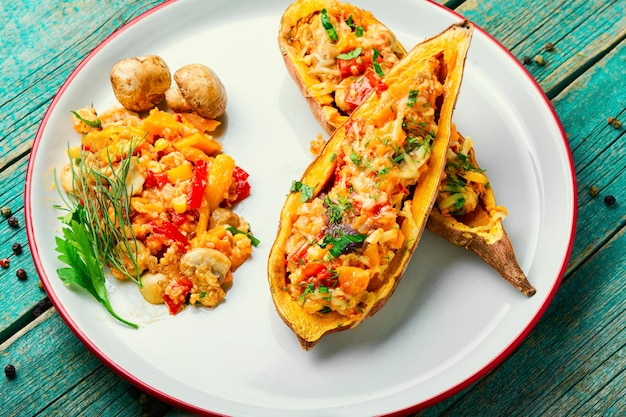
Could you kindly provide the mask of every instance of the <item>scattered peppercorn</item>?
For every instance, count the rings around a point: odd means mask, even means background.
[[[18,242],[17,242],[12,245],[12,247],[13,253],[16,255],[20,255],[22,252],[22,245]]]
[[[621,128],[622,124],[621,121],[615,118],[611,117],[608,118],[608,122],[613,128],[617,129]]]
[[[34,317],[38,317],[42,314],[49,308],[53,305],[52,304],[50,300],[47,297],[42,300],[38,302],[33,312]]]
[[[612,195],[608,195],[604,197],[604,202],[606,206],[611,206],[615,204],[616,202],[616,198]]]
[[[10,364],[9,364],[5,366],[4,371],[6,377],[11,380],[15,378],[16,374],[16,369],[14,365]]]
[[[548,51],[552,51],[554,50],[554,46],[553,43],[549,42],[547,42],[544,47],[545,50]]]
[[[599,191],[598,187],[594,185],[595,186],[591,186],[589,190],[589,194],[593,197],[597,196],[599,193]]]
[[[16,275],[19,280],[24,281],[27,279],[27,274],[25,270],[21,268],[16,271]]]
[[[531,62],[531,57],[526,55],[526,56],[523,57],[522,61],[524,65],[528,65],[531,64],[532,60]]]
[[[10,227],[16,228],[19,227],[19,222],[17,218],[12,216],[13,217],[9,217],[7,221]]]
[[[539,54],[534,57],[534,61],[537,65],[542,66],[546,65],[545,64],[545,60],[543,56]]]
[[[4,206],[0,208],[0,213],[1,213],[3,217],[7,218],[11,216],[12,212],[11,208],[7,206]]]
[[[10,263],[10,262],[9,258],[2,258],[4,259],[0,259],[0,267],[1,267],[5,269],[9,267]]]

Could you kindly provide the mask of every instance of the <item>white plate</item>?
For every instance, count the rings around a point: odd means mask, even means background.
[[[441,400],[480,378],[510,354],[530,331],[554,295],[565,268],[573,240],[576,211],[575,175],[566,139],[553,109],[535,82],[505,49],[480,29],[475,32],[455,117],[460,132],[474,138],[479,162],[487,169],[499,203],[510,209],[505,224],[522,267],[538,290],[531,299],[519,293],[476,257],[426,232],[398,289],[384,309],[356,329],[325,337],[310,353],[301,350],[295,337],[275,313],[266,281],[266,260],[277,229],[279,212],[292,180],[298,178],[311,159],[308,144],[321,131],[284,67],[277,45],[278,23],[289,1],[225,0],[188,0],[168,3],[136,19],[97,48],[73,72],[51,104],[35,140],[27,175],[26,204],[28,234],[37,268],[49,296],[68,325],[95,354],[122,376],[153,394],[195,413],[271,416],[352,416],[414,411]],[[207,64],[217,72],[228,90],[227,122],[218,137],[225,149],[251,176],[252,195],[236,209],[248,220],[262,244],[236,273],[225,303],[214,310],[189,307],[175,318],[167,315],[164,307],[145,304],[132,285],[111,284],[113,307],[124,317],[142,323],[139,331],[119,324],[86,293],[66,288],[54,273],[59,265],[51,238],[61,230],[53,204],[59,201],[51,173],[65,162],[66,143],[79,141],[70,124],[70,111],[92,103],[100,111],[116,104],[107,78],[111,66],[124,57],[158,53],[174,69],[194,61]],[[357,1],[393,29],[406,47],[436,34],[461,18],[445,9],[429,2],[409,0]]]

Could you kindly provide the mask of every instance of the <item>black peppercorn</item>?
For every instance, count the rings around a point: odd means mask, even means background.
[[[4,369],[5,375],[8,379],[14,379],[16,375],[16,368],[11,364],[7,364]]]
[[[608,195],[604,197],[604,202],[606,206],[611,206],[615,204],[616,202],[616,198],[612,195]]]
[[[20,243],[18,242],[17,242],[12,245],[12,247],[13,253],[16,255],[20,255],[22,252],[22,247]]]
[[[545,44],[544,49],[547,51],[552,51],[554,50],[554,46],[553,43],[549,42]]]
[[[23,281],[27,279],[27,274],[25,270],[21,268],[16,271],[16,275],[19,280]]]
[[[528,65],[531,64],[532,60],[531,62],[531,57],[529,56],[524,56],[522,60],[522,61],[524,65]]]
[[[10,226],[15,228],[19,227],[19,223],[18,219],[12,216],[13,217],[9,217],[7,221],[9,225]]]

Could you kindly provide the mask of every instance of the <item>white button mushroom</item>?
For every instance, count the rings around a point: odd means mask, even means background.
[[[150,55],[130,58],[120,61],[114,65],[110,73],[110,78],[114,93],[118,101],[126,108],[133,111],[145,111],[152,108],[164,100],[166,91],[171,86],[171,74],[165,61],[161,58],[155,55]]]
[[[190,64],[182,67],[174,73],[174,78],[176,85],[171,87],[166,94],[166,101],[172,110],[182,112],[191,110],[203,117],[213,119],[219,117],[224,113],[227,102],[227,97],[225,87],[213,70],[206,66],[201,64]]]

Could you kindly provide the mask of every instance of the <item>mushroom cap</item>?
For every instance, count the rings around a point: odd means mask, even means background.
[[[220,116],[224,113],[227,102],[227,97],[225,87],[212,69],[202,64],[190,64],[180,68],[175,72],[174,77],[178,89],[193,111],[206,118],[216,118]]]
[[[150,55],[130,58],[120,61],[114,65],[110,73],[110,77],[114,94],[119,102],[127,109],[135,111],[144,111],[150,109],[165,99],[165,92],[171,85],[171,73],[165,61],[157,55]]]

